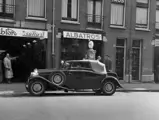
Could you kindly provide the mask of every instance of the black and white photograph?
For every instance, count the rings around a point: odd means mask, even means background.
[[[159,0],[0,0],[0,120],[159,120]]]

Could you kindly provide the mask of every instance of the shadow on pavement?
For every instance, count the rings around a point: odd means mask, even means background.
[[[80,97],[85,96],[108,96],[103,94],[88,93],[45,93],[43,96],[33,96],[28,93],[15,93],[13,94],[6,94],[0,95],[0,97],[30,97],[34,98],[35,97],[35,98],[40,97],[69,97],[82,96]]]

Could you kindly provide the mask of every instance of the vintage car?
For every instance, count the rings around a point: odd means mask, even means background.
[[[32,95],[37,96],[43,95],[46,91],[53,91],[62,90],[66,92],[71,91],[88,90],[92,89],[94,93],[109,95],[113,95],[115,92],[117,88],[121,88],[122,86],[119,82],[116,73],[110,72],[108,73],[106,69],[104,64],[96,60],[67,60],[69,61],[65,61],[61,68],[59,70],[53,69],[35,69],[31,74],[26,83],[26,88],[28,92]]]

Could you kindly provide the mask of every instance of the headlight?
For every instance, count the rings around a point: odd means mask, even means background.
[[[31,76],[35,76],[39,75],[37,68],[36,70],[35,68],[33,72],[31,72]]]

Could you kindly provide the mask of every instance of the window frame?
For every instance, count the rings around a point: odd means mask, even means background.
[[[62,5],[62,0],[61,1],[61,22],[65,23],[78,24],[79,24],[79,9],[80,5],[78,4],[80,4],[80,0],[77,0],[77,14],[76,12],[77,16],[77,20],[71,20],[72,18],[71,19],[67,19],[68,17],[65,19],[62,18],[66,18],[62,16],[63,12],[62,14],[63,11],[62,8],[63,10]],[[71,0],[71,2],[72,2],[72,1]],[[72,12],[72,11],[71,10],[71,12]]]
[[[149,25],[150,17],[149,18],[150,12],[150,0],[146,0],[148,1],[147,6],[146,3],[143,3],[137,2],[137,0],[136,1],[136,16],[137,14],[137,8],[147,8],[147,25],[145,28],[143,23],[142,25],[141,23],[140,26],[143,26],[143,27],[138,27],[139,25],[137,26],[137,22],[136,20],[135,23],[135,29],[140,29],[138,30],[142,29],[140,30],[144,29],[142,30],[148,30],[149,29]],[[135,19],[137,20],[137,18]]]
[[[120,3],[112,2],[111,0],[110,13],[110,27],[115,27],[124,28],[125,27],[126,15],[126,4],[127,4],[126,0],[124,0],[124,3]],[[112,4],[123,5],[123,22],[122,23],[124,24],[120,25],[116,24],[111,24],[111,14],[112,16],[111,12]]]
[[[159,0],[156,0],[156,12],[155,10],[156,13],[154,14],[158,15],[156,14],[158,10],[159,13],[159,5],[157,5],[157,2],[159,2]],[[159,29],[159,22],[158,20],[157,22],[155,18],[155,27],[157,29]]]
[[[44,8],[45,6],[44,11],[44,15],[45,13],[44,17],[36,16],[30,16],[29,13],[29,9],[28,0],[27,1],[27,14],[26,19],[40,20],[42,20],[46,21],[46,0],[44,0],[45,4],[45,5]]]
[[[88,20],[87,18],[87,22],[92,23],[98,23],[102,24],[102,22],[103,16],[102,18],[103,14],[103,11],[102,13],[103,9],[103,0],[87,0],[87,9],[88,9],[88,5],[89,1],[93,1],[93,12],[92,13],[94,14],[88,14],[88,10],[87,12],[88,17],[89,15],[93,15],[92,18],[92,22],[88,21]],[[100,17],[100,22],[96,22],[96,16],[99,16],[95,14],[96,12],[96,1],[100,1],[101,3]]]
[[[6,9],[5,11],[3,10],[7,7],[6,6],[5,7],[6,3],[7,2],[3,3],[2,8],[2,12],[0,12],[0,20],[4,19],[5,21],[5,19],[12,20],[15,18],[15,0],[13,0],[13,4],[12,7],[13,5],[13,10],[12,17],[8,16],[10,14],[11,16],[11,13],[6,13]],[[7,0],[3,0],[1,1],[5,1]]]

